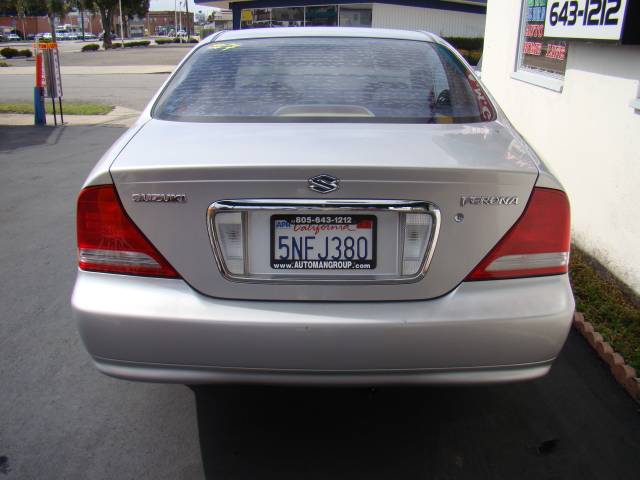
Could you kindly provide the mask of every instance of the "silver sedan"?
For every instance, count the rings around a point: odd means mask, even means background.
[[[214,34],[195,47],[166,82],[133,127],[122,136],[94,167],[78,197],[77,216],[79,270],[71,302],[81,336],[99,371],[130,380],[190,383],[234,382],[243,383],[368,384],[481,383],[532,379],[546,374],[564,344],[575,307],[567,273],[570,242],[569,203],[561,185],[512,126],[462,57],[443,40],[430,33],[373,29],[289,28],[241,30]]]

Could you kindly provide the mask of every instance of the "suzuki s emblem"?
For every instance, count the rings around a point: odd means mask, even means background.
[[[308,181],[308,187],[312,190],[316,192],[326,194],[334,191],[338,189],[340,183],[339,179],[330,175],[326,174],[322,174],[311,178]]]

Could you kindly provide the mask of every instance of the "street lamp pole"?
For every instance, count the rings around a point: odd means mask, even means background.
[[[174,0],[174,34],[176,38],[177,36],[177,23],[178,25],[177,16],[177,0]]]
[[[85,41],[85,26],[84,9],[84,5],[82,5],[78,4],[80,8],[81,20],[81,28],[82,40]]]
[[[121,48],[124,48],[124,44],[123,27],[123,21],[122,4],[122,0],[119,0],[120,18],[120,23],[121,43]]]

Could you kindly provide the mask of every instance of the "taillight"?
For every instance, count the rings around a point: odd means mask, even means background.
[[[84,270],[114,273],[166,277],[178,277],[177,273],[141,232],[124,211],[115,189],[111,184],[84,188],[79,195],[77,206],[77,236],[79,267]]]
[[[535,188],[523,213],[516,223],[468,276],[465,280],[486,280],[560,274],[567,272],[570,246],[570,212],[568,199],[565,193],[558,190],[543,188]]]

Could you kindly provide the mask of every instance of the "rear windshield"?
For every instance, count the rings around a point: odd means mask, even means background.
[[[321,37],[289,37],[238,40],[210,43],[198,48],[174,77],[157,101],[153,114],[155,118],[177,121],[201,122],[256,121],[315,121],[443,123],[461,123],[488,121],[494,118],[494,111],[480,87],[464,65],[445,47],[430,42],[368,38]]]

